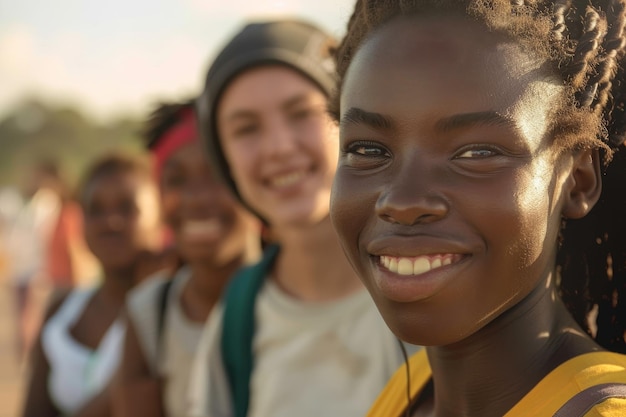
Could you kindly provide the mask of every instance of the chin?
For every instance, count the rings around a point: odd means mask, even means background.
[[[213,263],[213,260],[216,256],[216,252],[213,248],[213,246],[201,246],[199,247],[180,247],[180,252],[181,256],[185,261],[189,263],[208,262]]]
[[[129,259],[126,257],[123,258],[121,257],[116,259],[109,259],[105,261],[101,261],[102,269],[109,271],[125,271],[134,268],[136,261],[135,257]]]
[[[451,345],[461,341],[468,337],[478,329],[464,326],[469,323],[459,322],[455,323],[451,314],[443,316],[439,314],[435,315],[431,312],[421,312],[417,311],[416,306],[411,303],[399,303],[386,301],[381,303],[375,300],[378,308],[385,322],[392,332],[402,341],[417,345],[426,346],[442,346]]]
[[[275,224],[278,225],[282,225],[294,227],[303,227],[312,226],[318,224],[328,217],[328,210],[320,210],[309,209],[305,210],[302,210],[298,212],[291,212],[282,214],[280,213],[274,216],[277,220]]]

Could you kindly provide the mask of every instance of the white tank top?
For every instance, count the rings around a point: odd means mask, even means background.
[[[59,309],[46,323],[42,331],[42,347],[50,366],[48,385],[50,397],[55,405],[62,414],[70,415],[76,412],[93,397],[106,387],[118,365],[120,360],[125,327],[121,319],[117,319],[110,327],[102,339],[97,349],[93,350],[81,344],[71,336],[70,330],[81,316],[87,304],[98,288],[72,290]]]

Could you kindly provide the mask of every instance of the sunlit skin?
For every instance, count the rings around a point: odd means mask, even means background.
[[[328,203],[337,157],[337,128],[326,112],[326,97],[313,82],[284,66],[262,66],[245,72],[230,83],[223,94],[217,113],[217,123],[221,143],[231,169],[231,173],[244,200],[274,227],[280,228],[282,224],[313,224],[328,216]]]
[[[390,328],[404,341],[427,345],[436,386],[434,403],[421,408],[420,415],[502,416],[545,374],[568,357],[598,348],[575,325],[553,290],[556,244],[562,216],[582,217],[596,201],[599,193],[598,164],[591,151],[576,153],[559,149],[546,134],[552,110],[562,93],[561,82],[541,68],[542,61],[499,35],[490,34],[470,21],[430,16],[397,19],[376,32],[360,47],[347,73],[341,94],[340,157],[331,200],[331,216],[348,258],[364,282]],[[513,385],[511,375],[526,375]],[[480,405],[492,404],[488,412]]]
[[[240,205],[225,186],[213,174],[204,150],[198,141],[182,147],[170,156],[164,165],[160,179],[161,199],[165,220],[173,231],[178,250],[186,261],[208,264],[218,268],[234,261],[239,262],[243,251],[248,245],[247,240],[259,238],[255,232],[259,229],[258,222]]]

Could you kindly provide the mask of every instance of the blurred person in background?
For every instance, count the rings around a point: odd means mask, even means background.
[[[32,357],[32,369],[23,415],[25,417],[82,416],[109,416],[111,406],[108,385],[121,356],[124,328],[120,315],[128,291],[136,280],[138,266],[146,254],[159,250],[161,228],[157,189],[148,162],[138,157],[112,153],[92,166],[84,178],[80,198],[84,213],[85,239],[90,249],[101,264],[102,276],[100,284],[89,288],[77,288],[54,297],[46,314]]]
[[[18,211],[14,214],[7,234],[7,254],[10,261],[9,272],[14,290],[14,296],[16,307],[17,352],[20,359],[28,350],[38,315],[36,306],[29,303],[31,290],[35,282],[46,283],[48,278],[46,259],[51,237],[58,221],[62,203],[62,195],[66,194],[62,188],[57,166],[53,161],[39,161],[33,168],[31,172],[27,175],[26,182],[22,190],[22,202]]]
[[[19,305],[20,297],[25,298],[21,293],[23,289],[19,288],[18,283],[13,280],[14,276],[12,272],[13,265],[11,245],[12,243],[12,235],[15,223],[24,203],[19,191],[16,186],[7,186],[0,188],[0,287],[5,286],[4,290],[8,293],[11,298],[10,306],[7,306],[7,310],[10,314],[11,327],[8,331],[12,342],[14,342],[12,354],[21,356],[23,350],[23,346],[22,316]]]
[[[402,361],[401,347],[383,321],[368,293],[346,259],[329,219],[329,197],[338,155],[338,128],[327,113],[328,98],[335,85],[333,64],[330,53],[334,40],[317,27],[297,19],[247,24],[220,52],[208,72],[204,93],[198,100],[199,120],[209,153],[223,178],[240,199],[266,222],[276,245],[267,246],[263,261],[235,276],[217,313],[209,318],[197,356],[190,393],[191,415],[217,417],[363,416],[374,398]]]
[[[13,226],[19,213],[23,205],[23,200],[18,190],[14,187],[4,187],[0,189],[0,283],[5,284],[9,284],[11,267],[10,252],[10,241]]]
[[[97,263],[84,242],[81,206],[72,198],[69,188],[63,178],[56,162],[49,160],[39,160],[27,177],[23,192],[23,203],[18,213],[12,217],[13,221],[8,225],[7,244],[8,269],[15,289],[17,334],[17,353],[21,358],[30,348],[31,342],[38,329],[42,311],[40,299],[46,299],[45,295],[61,290],[66,291],[80,282],[86,283],[94,280],[98,273]],[[33,290],[43,290],[44,297],[33,297]]]
[[[257,260],[260,254],[259,222],[241,206],[222,183],[214,177],[206,153],[198,139],[195,114],[191,103],[165,104],[158,107],[149,118],[146,135],[149,148],[155,160],[156,176],[160,186],[161,201],[164,218],[171,229],[171,238],[180,258],[180,265],[174,272],[165,271],[150,278],[131,292],[127,303],[128,324],[123,357],[114,392],[116,417],[186,416],[189,372],[203,326],[231,276],[241,266]]]

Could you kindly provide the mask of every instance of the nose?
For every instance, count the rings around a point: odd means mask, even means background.
[[[193,179],[188,181],[183,190],[182,199],[185,203],[190,204],[195,204],[199,201],[206,199],[211,193],[211,184],[208,184],[208,181],[203,181],[199,179]]]
[[[209,210],[211,206],[215,205],[219,196],[221,191],[215,180],[204,178],[196,178],[198,179],[189,180],[183,190],[181,197],[181,209],[190,214],[203,214]]]
[[[432,223],[445,218],[449,211],[449,205],[445,197],[437,191],[438,183],[432,169],[414,160],[405,163],[397,172],[388,188],[380,194],[375,206],[376,214],[385,221],[404,225],[411,225]]]
[[[126,225],[126,219],[124,215],[118,211],[110,211],[102,217],[103,222],[101,224],[102,228],[106,230],[113,231],[121,231],[125,229]]]
[[[263,138],[263,152],[268,156],[275,158],[279,158],[290,155],[293,150],[297,148],[297,139],[294,130],[289,126],[287,122],[279,117],[277,117],[269,122]]]

